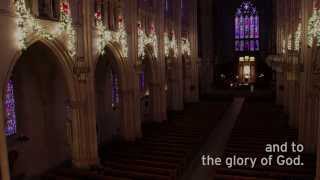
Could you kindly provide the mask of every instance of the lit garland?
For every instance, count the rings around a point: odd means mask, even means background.
[[[111,31],[108,31],[104,25],[102,19],[101,14],[102,13],[98,12],[96,13],[95,14],[96,21],[96,25],[98,32],[98,46],[99,50],[102,55],[105,54],[105,48],[108,42],[110,42],[112,38]]]
[[[292,50],[292,34],[289,34],[288,38],[288,42],[287,46],[288,50]]]
[[[320,46],[320,10],[318,10],[315,8],[314,7],[313,13],[309,20],[308,24],[307,41],[309,47],[312,47],[315,37],[317,40],[317,46]]]
[[[170,50],[173,50],[173,56],[176,57],[178,56],[178,46],[174,31],[172,31],[172,37],[170,41],[168,34],[169,33],[165,33],[164,35],[165,55],[167,57],[169,57]]]
[[[51,40],[54,38],[51,34],[45,31],[39,24],[31,14],[29,10],[27,10],[25,2],[25,0],[17,0],[15,3],[16,13],[18,18],[17,19],[17,24],[19,29],[18,34],[19,45],[22,50],[23,48],[23,50],[27,48],[27,44],[26,43],[28,34],[33,33],[35,33],[41,37],[46,39]]]
[[[168,33],[165,32],[164,35],[164,48],[165,56],[168,57],[169,56],[170,48],[170,42],[169,38]]]
[[[69,53],[72,57],[76,55],[76,33],[73,27],[72,26],[72,19],[69,4],[65,2],[62,2],[60,8],[60,28],[61,32],[65,31],[68,39],[67,44],[67,46]]]
[[[191,54],[191,46],[189,40],[185,38],[182,38],[181,51],[182,53],[187,55],[188,56],[192,55]]]
[[[303,24],[299,23],[297,30],[295,33],[295,40],[294,47],[295,45],[294,49],[295,51],[299,51],[300,47],[301,39],[301,33],[302,25]]]
[[[285,54],[286,52],[286,40],[283,40],[282,43],[282,53]]]
[[[67,47],[71,57],[75,56],[76,52],[75,44],[76,42],[75,36],[75,31],[72,26],[72,19],[71,17],[68,3],[63,2],[62,4],[61,2],[60,15],[60,31],[55,33],[51,33],[47,32],[31,14],[29,10],[27,10],[25,2],[25,0],[16,0],[15,2],[15,6],[17,17],[18,34],[19,47],[24,51],[27,47],[27,36],[32,33],[36,34],[40,37],[48,40],[52,40],[58,36],[63,32],[65,31],[67,34],[68,38]]]
[[[125,24],[124,24],[122,16],[119,16],[118,23],[118,30],[113,32],[114,31],[107,30],[107,29],[103,23],[102,19],[101,12],[96,12],[95,15],[96,21],[96,25],[98,32],[98,46],[100,54],[102,54],[102,56],[105,52],[104,47],[110,42],[116,42],[120,44],[122,52],[124,57],[128,57],[128,54],[127,33],[125,29]]]
[[[150,44],[153,48],[154,57],[158,58],[158,42],[156,33],[154,25],[151,26],[151,31],[149,35],[146,35],[146,34],[143,30],[141,26],[141,23],[138,23],[138,56],[142,58],[146,57],[145,56],[145,52],[144,50],[145,46],[146,46]]]
[[[117,31],[113,33],[113,39],[114,41],[119,43],[121,47],[124,57],[128,57],[128,53],[127,34],[125,27],[125,25],[123,21],[122,16],[120,16],[118,22],[118,29]]]

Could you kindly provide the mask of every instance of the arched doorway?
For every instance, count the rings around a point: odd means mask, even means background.
[[[71,154],[71,129],[72,119],[70,109],[70,95],[65,70],[61,63],[64,60],[57,56],[55,50],[50,47],[44,42],[37,41],[30,46],[17,60],[8,78],[4,92],[5,126],[5,133],[7,137],[7,144],[11,176],[37,176],[45,172],[50,169],[68,162],[72,159]]]
[[[125,87],[124,77],[126,76],[126,73],[124,62],[120,55],[117,52],[115,48],[111,46],[105,48],[105,54],[100,56],[97,62],[95,72],[95,79],[96,101],[96,111],[97,129],[97,133],[98,143],[101,148],[105,144],[113,141],[122,139],[126,139],[126,135],[127,129],[123,126],[126,122],[125,113],[127,113],[125,110],[124,103],[130,103],[128,102],[122,102],[125,100],[123,94],[126,88]]]

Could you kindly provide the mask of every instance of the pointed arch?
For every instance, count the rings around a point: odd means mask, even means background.
[[[93,71],[95,75],[98,71],[99,61],[106,61],[107,65],[110,65],[112,70],[116,73],[118,81],[119,87],[119,98],[120,120],[120,134],[123,139],[130,141],[134,139],[135,133],[135,128],[131,113],[133,112],[132,98],[133,84],[131,75],[132,73],[130,69],[130,65],[127,59],[123,56],[120,44],[115,42],[111,42],[106,45],[105,50],[105,54],[96,59],[93,66],[94,70]],[[95,86],[97,87],[97,83]]]
[[[72,68],[73,60],[65,49],[63,44],[57,39],[52,40],[48,40],[40,38],[36,36],[29,36],[26,41],[27,47],[29,48],[36,44],[40,44],[56,57],[54,58],[56,64],[62,72],[62,76],[66,86],[68,100],[71,102],[77,102],[77,84],[73,77]],[[5,178],[9,173],[9,166],[8,157],[6,156],[7,152],[7,146],[5,137],[4,132],[6,111],[1,108],[0,127],[4,130],[0,130],[1,139],[4,137],[4,141],[1,140],[1,145],[4,145],[0,157],[2,169],[2,177]],[[0,104],[4,107],[4,99],[6,95],[7,85],[10,80],[12,74],[15,66],[18,62],[24,53],[24,51],[18,50],[14,55],[6,71],[5,79],[2,83],[1,95]],[[77,119],[76,112],[73,111],[70,115],[70,119],[72,124],[76,123]],[[74,152],[73,145],[70,145],[71,151],[71,157],[73,160],[75,155]],[[75,129],[71,129],[72,132]],[[74,128],[74,126],[70,127]],[[73,141],[69,143],[73,143]]]

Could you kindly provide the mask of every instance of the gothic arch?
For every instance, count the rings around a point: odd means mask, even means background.
[[[111,69],[115,71],[119,78],[119,98],[120,120],[120,134],[122,138],[131,141],[134,137],[135,128],[132,117],[131,115],[133,111],[132,100],[133,93],[130,92],[133,91],[133,84],[131,78],[131,72],[129,63],[127,59],[123,55],[121,50],[121,46],[119,44],[114,42],[111,42],[106,45],[105,50],[105,55],[99,56],[94,63],[93,70],[94,75],[97,71],[99,61],[108,61],[107,64],[111,65]],[[110,60],[105,58],[110,57]]]
[[[28,48],[32,46],[37,43],[39,43],[45,47],[49,51],[54,54],[57,66],[59,67],[63,74],[62,76],[65,83],[67,95],[68,99],[72,106],[72,102],[76,102],[77,97],[77,84],[75,83],[72,71],[73,59],[69,56],[68,52],[64,50],[64,45],[56,39],[52,40],[48,40],[40,38],[36,36],[29,36],[26,41],[26,45]],[[12,73],[15,66],[22,56],[24,52],[20,50],[15,53],[10,63],[6,73],[5,78],[2,84],[0,104],[4,107],[4,101],[7,84],[10,79]],[[7,156],[1,158],[1,155],[6,155],[8,151],[7,152],[7,147],[5,135],[4,134],[4,130],[1,129],[0,134],[1,137],[0,140],[4,137],[4,141],[0,143],[2,143],[4,149],[0,150],[4,153],[0,155],[1,165],[4,166],[1,173],[3,178],[7,178],[9,175],[9,164]],[[5,112],[1,107],[0,128],[4,129],[5,125],[4,126]],[[71,122],[72,124],[76,123],[78,115],[76,111],[72,111],[70,114]],[[71,155],[72,160],[75,155],[74,153],[73,138],[71,143],[70,141]],[[74,131],[75,126],[70,125],[72,126],[71,131]]]
[[[64,45],[57,40],[48,40],[40,38],[35,36],[32,36],[27,39],[27,47],[31,47],[34,44],[39,42],[45,46],[55,55],[58,62],[57,62],[64,74],[64,78],[65,78],[68,91],[70,98],[70,100],[74,100],[75,101],[77,96],[76,95],[76,84],[74,80],[72,69],[73,61],[72,56],[71,58],[66,50],[65,51]],[[5,86],[9,79],[14,67],[19,59],[23,53],[23,51],[18,51],[13,58],[13,59],[7,72],[5,81],[2,87],[6,87]],[[5,88],[3,88],[1,92],[4,92]]]

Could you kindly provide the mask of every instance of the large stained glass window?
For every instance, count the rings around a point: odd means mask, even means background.
[[[119,104],[119,82],[117,74],[113,71],[111,71],[111,75],[112,91],[112,106],[114,107]]]
[[[259,17],[255,6],[249,1],[244,1],[237,10],[236,14],[235,15],[235,50],[238,51],[258,51],[260,50],[259,41]]]
[[[5,135],[7,136],[11,136],[15,134],[16,134],[17,129],[16,128],[16,116],[15,105],[14,86],[13,80],[9,80],[7,84],[5,98],[5,110],[6,114],[5,127]]]

